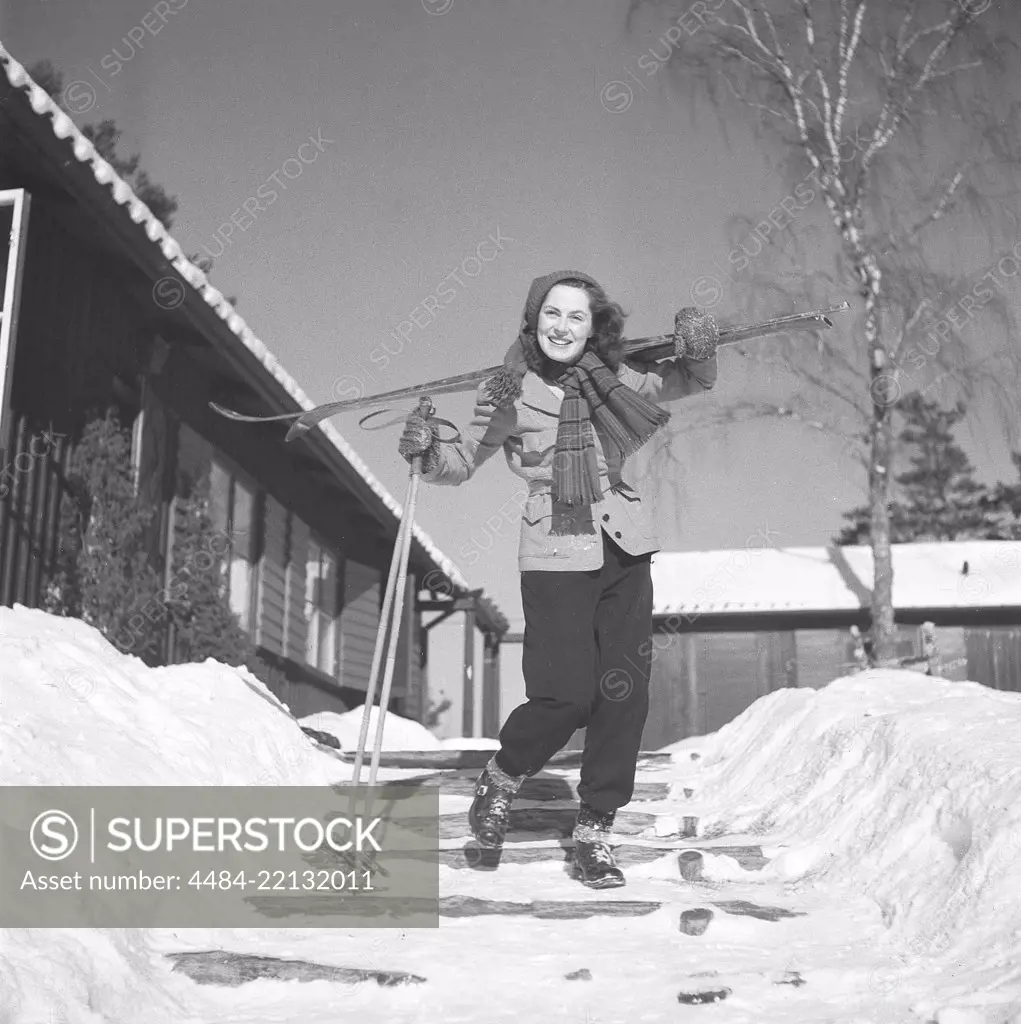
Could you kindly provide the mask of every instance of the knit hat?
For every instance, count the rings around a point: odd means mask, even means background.
[[[526,301],[523,317],[523,329],[531,334],[536,333],[539,310],[545,297],[554,286],[566,280],[579,280],[597,288],[601,288],[598,282],[590,276],[582,272],[569,270],[553,272],[534,279],[530,287]]]

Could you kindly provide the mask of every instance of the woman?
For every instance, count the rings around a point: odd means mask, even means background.
[[[491,456],[502,448],[510,468],[530,484],[520,531],[519,564],[525,625],[522,663],[527,700],[509,715],[500,733],[501,746],[478,778],[468,820],[479,845],[497,849],[504,841],[511,802],[526,777],[536,774],[579,728],[587,728],[578,791],[581,802],[573,832],[575,876],[594,889],[626,884],[608,843],[616,811],[631,800],[642,733],[648,710],[652,598],[651,555],[659,549],[650,512],[621,476],[623,462],[670,417],[654,403],[708,391],[716,381],[719,334],[713,317],[690,308],[677,313],[677,357],[645,367],[622,359],[624,312],[592,277],[574,270],[537,277],[529,289],[520,334],[505,357],[503,369],[479,387],[472,421],[457,443],[439,443],[430,425],[415,413],[409,416],[398,449],[407,460],[422,455],[422,481],[444,485],[463,484]]]

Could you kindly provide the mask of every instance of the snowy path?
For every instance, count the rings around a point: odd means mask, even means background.
[[[703,849],[706,881],[688,883],[680,875],[676,849],[627,868],[627,887],[595,893],[570,878],[561,844],[547,839],[539,861],[501,864],[497,870],[474,870],[472,852],[441,868],[441,921],[439,929],[265,930],[158,932],[158,948],[166,954],[214,949],[372,971],[398,971],[426,978],[425,983],[385,988],[370,980],[355,984],[257,980],[216,992],[214,999],[235,1024],[336,1022],[338,1012],[394,1022],[509,1022],[574,1021],[585,1024],[685,1019],[678,994],[730,990],[715,1016],[728,1021],[919,1021],[902,1000],[888,1001],[898,967],[892,953],[863,963],[862,948],[881,950],[886,934],[875,902],[798,887],[770,875],[768,860],[760,870],[744,870],[735,858],[713,855],[714,847],[755,849],[760,836],[721,836],[709,842],[677,841],[680,846]],[[715,914],[703,936],[687,936],[678,929],[681,912],[707,906]],[[458,816],[466,833],[467,796],[449,796],[445,786],[440,813]],[[557,772],[546,776],[546,792],[560,793],[577,783],[577,773]],[[484,911],[502,902],[538,904],[542,916]],[[627,811],[653,814],[668,810],[662,802],[634,801]],[[639,776],[649,794],[666,788],[653,770]],[[528,801],[533,808],[572,812],[574,806],[558,801]],[[509,852],[533,836],[518,830],[509,836]],[[476,911],[465,916],[452,916],[467,903]],[[593,909],[591,917],[579,916],[579,905]],[[588,972],[590,978],[567,978],[575,972]],[[458,779],[448,789],[463,791]]]

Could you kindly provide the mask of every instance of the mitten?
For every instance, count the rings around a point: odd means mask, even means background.
[[[710,313],[701,311],[694,307],[684,307],[675,316],[674,344],[676,357],[700,360],[710,358],[715,354],[720,340],[719,330],[716,320]]]
[[[439,444],[433,426],[415,410],[406,417],[404,430],[398,442],[398,452],[409,464],[417,456],[422,456],[422,471],[427,472],[438,464]]]

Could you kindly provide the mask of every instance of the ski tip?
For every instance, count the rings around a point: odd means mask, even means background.
[[[285,437],[285,442],[291,442],[302,437],[310,431],[311,425],[299,419],[292,424]]]
[[[226,418],[238,421],[243,421],[248,418],[232,409],[222,406],[215,402],[211,401],[207,403],[213,411]]]
[[[237,422],[250,423],[266,423],[293,420],[303,413],[289,413],[269,415],[253,415],[241,413],[211,401],[207,403],[211,409],[224,417]]]

